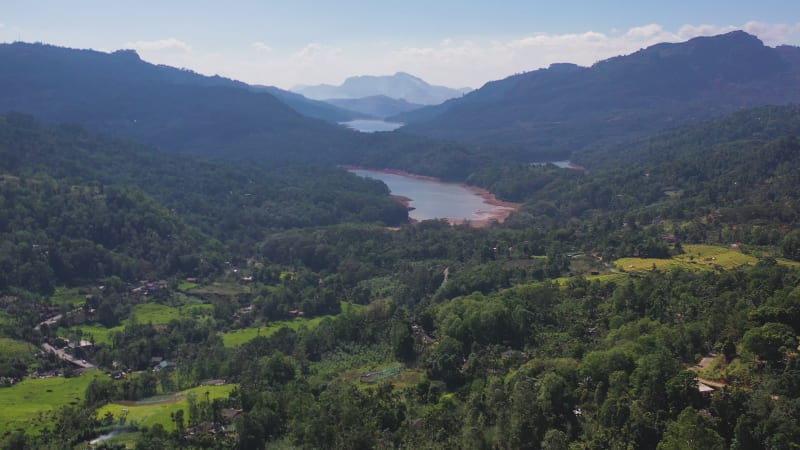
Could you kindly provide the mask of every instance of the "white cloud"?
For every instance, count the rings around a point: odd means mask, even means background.
[[[191,46],[185,42],[174,38],[167,38],[167,39],[148,41],[138,41],[126,43],[126,47],[139,51],[146,52],[169,53],[190,53],[192,50]]]
[[[661,35],[664,31],[662,26],[657,24],[651,24],[632,28],[626,32],[626,36],[636,39],[646,39]]]
[[[774,24],[759,22],[749,22],[741,25],[687,24],[675,29],[665,29],[661,24],[645,24],[625,30],[591,31],[576,33],[534,33],[503,39],[492,36],[470,36],[469,40],[453,37],[441,37],[426,45],[414,45],[401,41],[342,43],[333,44],[314,42],[293,50],[273,48],[267,58],[252,59],[250,53],[214,55],[200,51],[177,53],[153,53],[147,58],[162,63],[187,67],[206,73],[217,73],[251,83],[275,85],[286,88],[297,84],[340,83],[348,76],[367,74],[381,75],[404,71],[421,77],[431,83],[457,87],[479,87],[488,81],[503,78],[513,74],[537,69],[559,62],[568,62],[586,66],[607,58],[630,53],[660,42],[680,42],[694,37],[714,35],[740,29],[756,35],[768,45],[800,44],[800,24]],[[159,41],[159,45],[150,43],[144,47],[156,49],[174,47],[188,49],[188,45],[176,45],[179,41],[172,39],[172,45],[165,45],[171,40]],[[250,46],[258,51],[262,42],[253,42]]]
[[[767,45],[778,45],[789,42],[794,37],[800,35],[800,22],[793,24],[771,24],[762,22],[750,21],[745,24],[742,29],[747,32],[759,36]]]
[[[338,47],[333,47],[314,42],[313,42],[308,44],[303,48],[297,52],[291,55],[291,58],[296,61],[300,61],[308,63],[324,60],[328,60],[341,54],[343,50]]]
[[[251,43],[251,47],[257,51],[260,52],[268,53],[273,51],[272,47],[262,42],[258,41]]]

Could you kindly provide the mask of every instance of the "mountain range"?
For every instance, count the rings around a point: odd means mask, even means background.
[[[448,178],[466,177],[472,169],[493,161],[533,161],[576,156],[591,160],[590,154],[635,137],[712,118],[747,107],[800,101],[800,47],[770,47],[743,31],[718,36],[698,38],[682,43],[655,45],[632,54],[601,61],[588,68],[565,63],[489,83],[475,91],[441,104],[398,114],[389,119],[409,124],[396,132],[368,136],[332,123],[367,117],[383,117],[387,108],[404,109],[415,105],[382,97],[334,100],[332,105],[272,87],[248,85],[237,81],[144,62],[133,51],[101,52],[25,43],[0,44],[0,110],[27,113],[47,122],[80,124],[93,131],[134,140],[168,151],[237,159],[250,159],[273,162],[303,161],[388,167]],[[429,86],[420,79],[402,73],[389,77],[353,77],[344,86],[377,86],[399,80],[413,86]],[[352,90],[353,95],[367,92]]]
[[[452,139],[471,144],[515,147],[521,160],[543,154],[567,155],[577,152],[591,152],[592,148],[633,136],[692,123],[748,107],[770,104],[783,104],[800,101],[800,48],[785,46],[774,48],[766,46],[757,38],[740,30],[719,36],[696,38],[686,42],[658,44],[629,55],[611,58],[586,67],[569,64],[554,64],[548,68],[516,75],[490,83],[460,98],[399,115],[391,119],[409,124],[402,131],[443,139]]]
[[[291,91],[301,94],[308,98],[319,100],[338,99],[355,99],[380,95],[413,103],[425,105],[433,105],[441,103],[449,99],[459,97],[472,89],[468,88],[457,89],[441,86],[431,85],[419,78],[404,72],[399,72],[389,76],[356,76],[348,78],[339,86],[324,84],[311,86],[301,85],[293,87]]]

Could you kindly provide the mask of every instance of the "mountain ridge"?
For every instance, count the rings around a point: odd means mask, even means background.
[[[697,38],[685,42],[657,44],[629,55],[619,56],[600,61],[589,67],[560,64],[491,82],[461,98],[389,118],[409,124],[402,131],[437,138],[453,139],[466,143],[481,145],[493,144],[517,148],[521,158],[534,156],[539,152],[556,150],[565,156],[595,144],[617,140],[631,133],[640,135],[707,119],[747,107],[800,101],[800,76],[798,50],[792,47],[768,48],[756,37],[740,31],[717,36]]]
[[[342,127],[304,116],[268,92],[254,92],[252,87],[244,83],[217,76],[207,77],[190,71],[143,62],[134,51],[126,50],[110,53],[65,48],[42,44],[15,43],[0,45],[0,110],[29,113],[44,121],[80,123],[95,132],[131,139],[169,151],[194,153],[232,158],[309,159],[325,160],[328,156],[319,149],[346,149],[349,141],[357,138],[354,133]]]

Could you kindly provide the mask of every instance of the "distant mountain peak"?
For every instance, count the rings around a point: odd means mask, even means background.
[[[136,51],[132,49],[121,49],[113,52],[112,55],[118,58],[124,58],[130,60],[141,61],[140,57]]]
[[[320,100],[339,99],[355,99],[382,95],[393,99],[406,101],[412,103],[426,105],[438,104],[455,97],[459,97],[471,89],[457,89],[441,86],[432,85],[420,78],[408,73],[400,71],[392,75],[377,76],[373,75],[364,75],[349,77],[341,85],[337,86],[324,84],[313,86],[298,85],[290,90],[312,99]]]

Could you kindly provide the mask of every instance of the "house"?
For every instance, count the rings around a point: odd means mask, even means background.
[[[715,391],[716,389],[704,383],[700,382],[698,382],[697,388],[701,395],[704,399],[710,399],[712,395]]]
[[[155,366],[154,371],[159,371],[164,370],[175,367],[176,363],[166,360],[162,360],[159,364]]]

